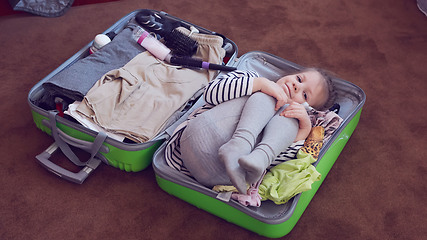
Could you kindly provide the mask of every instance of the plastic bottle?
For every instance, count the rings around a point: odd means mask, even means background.
[[[92,46],[89,49],[89,53],[92,54],[97,51],[110,42],[111,42],[111,40],[107,35],[103,34],[99,34],[95,36]]]
[[[133,30],[132,38],[153,55],[156,57],[161,60],[165,60],[168,55],[170,56],[170,54],[171,50],[168,48],[162,43],[154,37],[148,32],[144,29],[138,26],[138,27]]]

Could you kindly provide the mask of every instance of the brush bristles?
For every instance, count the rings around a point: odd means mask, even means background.
[[[174,28],[171,32],[164,34],[165,45],[171,49],[173,53],[173,54],[181,56],[191,56],[195,54],[197,50],[198,44],[196,41],[187,36],[175,29]]]

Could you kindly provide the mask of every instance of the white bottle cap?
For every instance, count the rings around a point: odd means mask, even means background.
[[[111,40],[107,35],[103,34],[97,34],[95,38],[93,44],[95,48],[99,50],[100,49],[104,46],[110,42],[111,42]]]

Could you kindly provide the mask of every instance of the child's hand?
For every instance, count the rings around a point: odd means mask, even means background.
[[[278,85],[274,82],[262,77],[259,77],[254,79],[254,81],[253,92],[258,91],[260,91],[270,96],[274,97],[277,101],[275,108],[276,111],[281,107],[285,105],[288,102],[288,98],[284,90]]]
[[[307,112],[304,106],[303,105],[296,102],[293,102],[279,115],[284,116],[290,118],[294,118],[298,120],[299,122],[299,129],[297,135],[296,141],[303,140],[305,140],[309,134],[311,130],[311,122]]]

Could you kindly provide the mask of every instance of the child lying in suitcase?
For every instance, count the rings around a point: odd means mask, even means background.
[[[208,104],[204,106],[205,111],[188,121],[186,126],[179,130],[179,136],[174,134],[173,138],[179,138],[179,144],[173,147],[179,147],[179,153],[182,164],[197,181],[206,186],[225,185],[232,183],[240,193],[246,194],[247,186],[260,180],[264,172],[278,154],[296,142],[306,139],[311,129],[311,123],[306,109],[303,105],[304,101],[317,110],[329,109],[335,101],[335,94],[330,76],[320,69],[310,68],[295,74],[285,76],[274,82],[262,77],[254,72],[235,71],[213,81],[206,87],[204,95],[205,100]],[[176,168],[179,161],[175,162],[166,156],[169,165]]]

